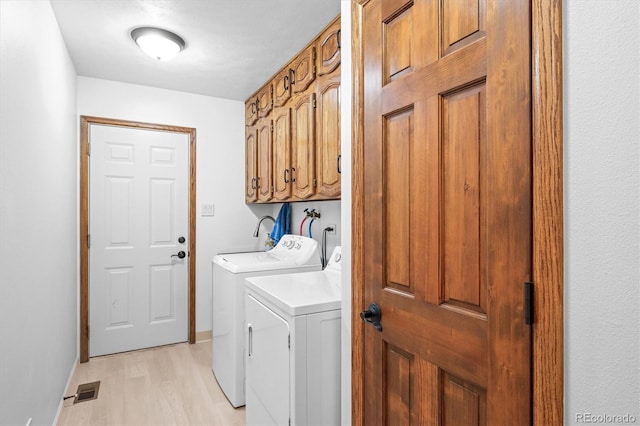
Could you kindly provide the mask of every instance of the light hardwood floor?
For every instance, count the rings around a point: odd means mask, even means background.
[[[66,400],[59,416],[57,425],[245,425],[245,408],[234,409],[219,388],[211,369],[211,341],[190,345],[185,343],[138,351],[93,358],[87,363],[77,365],[65,396],[74,394],[79,384],[97,381],[101,381],[97,399],[73,404],[73,399]]]

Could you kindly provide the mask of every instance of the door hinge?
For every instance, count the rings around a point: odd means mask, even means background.
[[[90,327],[87,323],[87,340],[89,340],[90,336]]]
[[[533,299],[534,295],[533,290],[533,282],[524,282],[524,318],[525,324],[529,325],[533,325],[534,318],[533,315]]]
[[[312,106],[313,108],[317,108],[316,97],[314,93],[312,96]]]
[[[290,350],[291,346],[291,340],[290,336],[291,337],[289,333],[288,338],[288,347]]]
[[[91,143],[87,143],[87,155],[90,156],[91,154]]]
[[[87,234],[87,248],[90,248],[91,244],[91,238],[90,234]]]
[[[313,180],[313,186],[316,187],[317,185],[317,180],[315,177]]]

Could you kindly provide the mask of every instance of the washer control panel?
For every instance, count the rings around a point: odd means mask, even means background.
[[[317,253],[317,249],[318,243],[313,239],[298,235],[284,234],[278,243],[269,253],[271,255],[282,260],[294,260],[298,264],[306,263],[313,255]]]

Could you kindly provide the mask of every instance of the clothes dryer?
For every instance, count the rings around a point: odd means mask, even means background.
[[[325,271],[247,278],[246,315],[247,339],[246,372],[246,425],[340,425],[341,331],[341,248],[336,246]]]

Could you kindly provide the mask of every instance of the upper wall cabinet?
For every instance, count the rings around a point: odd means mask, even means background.
[[[295,93],[302,93],[314,82],[316,74],[316,67],[315,63],[316,55],[315,46],[312,45],[299,54],[294,60],[292,65],[293,91]]]
[[[328,27],[320,36],[317,43],[317,54],[318,58],[317,75],[319,77],[332,73],[340,64],[341,57],[340,53],[341,49],[341,38],[340,21],[338,20]]]
[[[245,198],[247,203],[266,203],[290,201],[340,199],[341,189],[340,93],[340,21],[339,16],[280,70],[246,102],[246,189]]]

